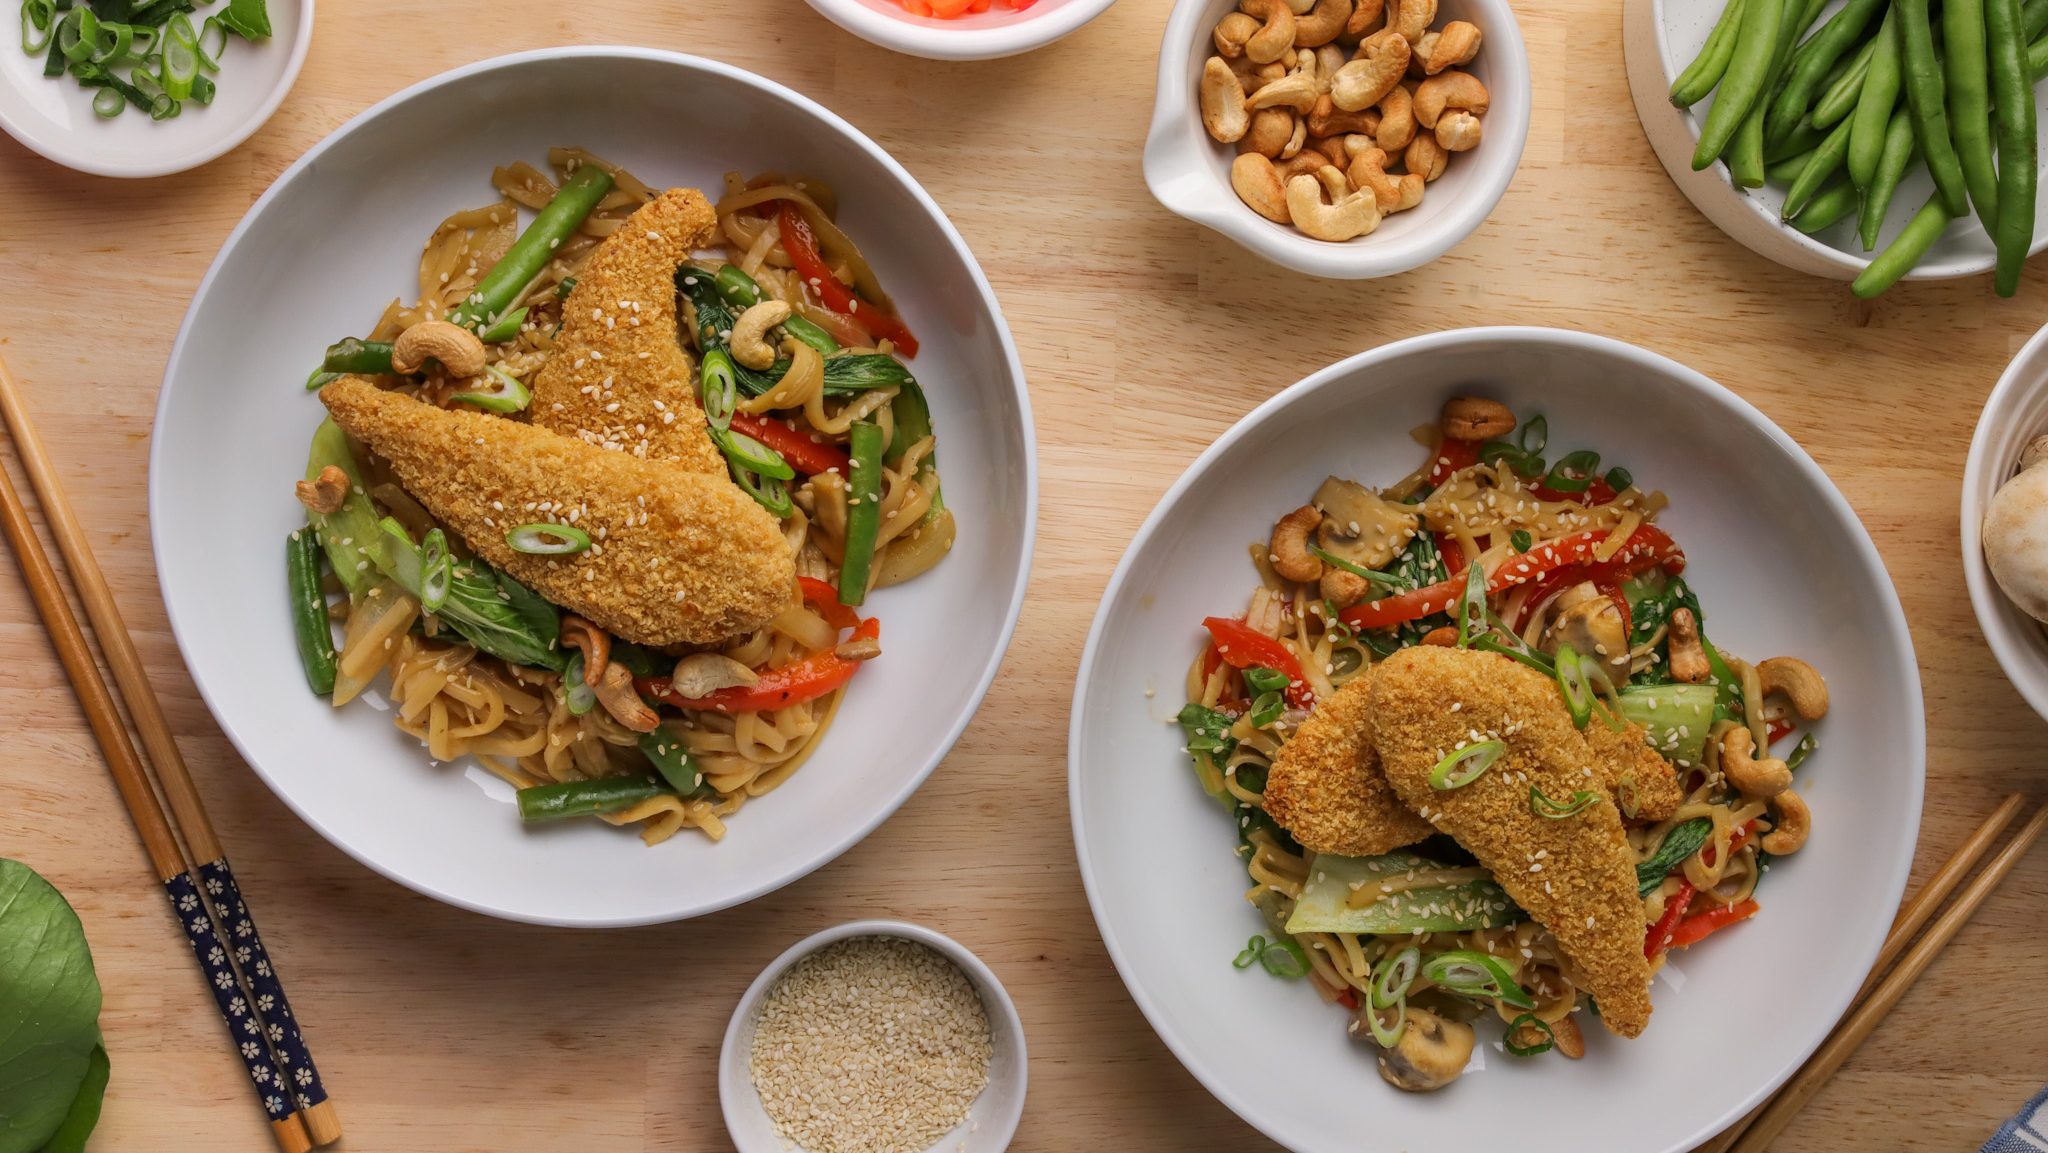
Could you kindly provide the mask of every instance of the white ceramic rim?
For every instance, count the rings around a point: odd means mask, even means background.
[[[144,179],[171,175],[204,165],[239,146],[269,121],[294,85],[308,53],[315,19],[315,0],[299,0],[303,5],[302,16],[283,71],[260,105],[242,123],[211,144],[183,157],[150,163],[124,164],[117,158],[108,159],[89,154],[70,154],[54,143],[46,143],[28,133],[8,118],[4,104],[0,104],[0,128],[24,147],[61,166],[92,175],[126,179]]]
[[[926,945],[950,959],[966,973],[979,992],[986,1012],[1006,1023],[1014,1040],[1015,1084],[1011,1107],[996,1119],[995,1127],[980,1130],[996,1150],[1008,1146],[1020,1121],[1028,1087],[1028,1045],[1022,1021],[1006,988],[993,972],[976,954],[947,935],[914,923],[879,919],[850,922],[819,931],[798,941],[769,963],[742,994],[724,1033],[719,1056],[719,1083],[721,1111],[729,1132],[735,1128],[735,1112],[744,1107],[733,1097],[742,1086],[747,1094],[753,1094],[750,1055],[741,1051],[744,1030],[774,982],[798,960],[834,942],[859,937],[898,937]],[[992,1037],[1000,1032],[991,1020]],[[984,1094],[996,1088],[992,1080]]]
[[[1084,828],[1080,771],[1085,695],[1112,604],[1138,554],[1196,478],[1234,442],[1305,395],[1378,363],[1439,345],[1536,339],[1594,346],[1617,357],[1675,375],[1683,385],[1710,397],[1775,441],[1816,486],[1829,510],[1855,527],[1859,562],[1890,577],[1858,516],[1825,473],[1795,441],[1753,405],[1705,375],[1668,357],[1610,337],[1542,326],[1501,326],[1450,330],[1403,339],[1352,356],[1319,370],[1269,398],[1218,437],[1178,478],[1135,533],[1104,590],[1087,639],[1077,675],[1069,726],[1068,800],[1080,874],[1098,930],[1126,988],[1160,1039],[1213,1096],[1270,1139],[1278,1141],[1259,1121],[1259,1104],[1239,1098],[1215,1070],[1205,1066],[1135,977],[1110,923],[1105,919]],[[1818,1035],[1750,1097],[1730,1104],[1716,1122],[1659,1153],[1685,1153],[1723,1129],[1779,1087],[1826,1038]],[[1925,748],[1924,701],[1905,614],[1895,595],[1878,609],[1905,642],[1906,667],[1900,670],[1911,704],[1909,723],[1918,747]],[[1840,982],[1831,1016],[1838,1021],[1881,948],[1888,925],[1873,921],[1862,945],[1856,979]],[[1893,856],[1890,875],[1878,881],[1890,908],[1898,904],[1911,871],[1914,845]],[[1924,788],[1911,796],[1911,827],[1918,832]]]
[[[1960,504],[1962,562],[1970,601],[1981,631],[2008,681],[2038,714],[2048,719],[2048,679],[2041,676],[2040,656],[2013,634],[2011,621],[2003,615],[2009,604],[1988,570],[1981,541],[1984,502],[1979,494],[1994,491],[2017,461],[1992,459],[1991,445],[2001,424],[2010,419],[2008,413],[2030,389],[2042,387],[2037,377],[2030,379],[2026,370],[2048,355],[2048,327],[2042,328],[2013,357],[1983,407],[1967,455]]]
[[[1314,276],[1336,279],[1371,279],[1411,271],[1444,255],[1484,223],[1512,184],[1527,142],[1533,104],[1530,58],[1511,5],[1505,0],[1471,0],[1474,6],[1488,10],[1485,52],[1504,55],[1515,62],[1507,71],[1520,73],[1512,93],[1495,93],[1487,119],[1489,134],[1480,148],[1511,151],[1502,176],[1495,183],[1468,188],[1427,232],[1396,239],[1373,234],[1347,242],[1320,241],[1279,227],[1254,212],[1224,186],[1225,196],[1214,198],[1182,196],[1171,187],[1182,180],[1205,177],[1189,168],[1205,164],[1214,142],[1198,129],[1194,137],[1203,154],[1190,156],[1184,129],[1194,112],[1194,82],[1182,73],[1181,53],[1197,39],[1208,38],[1200,24],[1212,0],[1179,0],[1166,23],[1158,54],[1154,108],[1144,148],[1143,169],[1148,191],[1168,210],[1223,235],[1253,253],[1283,267]]]
[[[856,0],[807,0],[811,7],[839,27],[871,43],[896,52],[942,61],[976,61],[1018,55],[1041,47],[1072,33],[1108,9],[1116,0],[1069,0],[1038,15],[1026,14],[1012,22],[990,27],[946,27],[923,23],[905,12],[900,16],[870,8]]]
[[[329,842],[371,870],[414,891],[459,908],[506,920],[566,927],[610,928],[663,923],[710,914],[751,900],[797,881],[836,859],[896,813],[950,753],[982,704],[1014,636],[1034,558],[1039,502],[1039,482],[1035,432],[1026,377],[1009,328],[986,276],[952,222],[911,174],[859,129],[804,95],[748,71],[710,59],[657,49],[595,45],[548,48],[489,58],[423,80],[362,111],[317,143],[281,174],[247,212],[223,244],[188,306],[166,366],[152,428],[160,427],[171,402],[170,383],[177,375],[193,322],[230,253],[281,190],[336,143],[396,107],[438,87],[478,74],[550,59],[588,57],[648,60],[713,72],[817,118],[853,142],[900,181],[931,216],[960,255],[989,313],[1016,391],[1024,469],[1024,534],[1020,562],[1005,607],[999,642],[979,676],[969,707],[956,718],[935,754],[900,786],[873,820],[854,829],[792,872],[769,874],[731,897],[690,912],[588,920],[537,917],[467,899],[397,874],[361,854],[278,788],[224,713],[205,677],[191,665],[177,607],[164,597],[167,618],[201,698],[242,759],[297,816]],[[160,461],[153,434],[147,487],[152,511],[160,499]],[[158,517],[149,518],[159,588],[166,580],[161,549],[155,548]]]

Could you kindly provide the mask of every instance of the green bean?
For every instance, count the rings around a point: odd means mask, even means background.
[[[1765,183],[1767,176],[1763,145],[1764,141],[1764,110],[1760,100],[1737,130],[1724,157],[1727,163],[1731,182],[1741,188],[1758,188]]]
[[[506,311],[547,264],[558,246],[567,241],[614,185],[610,173],[595,164],[584,164],[567,178],[555,195],[478,283],[474,290],[449,316],[450,321],[470,327],[495,321]]]
[[[1858,188],[1869,188],[1881,158],[1887,131],[1902,83],[1896,16],[1888,11],[1873,42],[1874,50],[1853,116],[1848,163],[1849,174]]]
[[[1870,251],[1875,248],[1887,212],[1901,180],[1919,154],[1909,109],[1901,107],[1894,110],[1886,130],[1879,163],[1865,192],[1858,232],[1864,251]]]
[[[1942,10],[1943,58],[1950,123],[1968,194],[1988,235],[1997,235],[1998,174],[1993,158],[1990,116],[1989,65],[1987,56],[1985,0],[1944,0]],[[2013,26],[2019,24],[2015,7]]]
[[[638,737],[637,745],[663,779],[679,794],[686,797],[701,794],[708,795],[715,791],[708,784],[699,764],[689,753],[682,740],[661,727]]]
[[[1784,140],[1807,113],[1816,94],[1830,70],[1850,47],[1860,42],[1871,19],[1884,9],[1887,0],[1848,0],[1844,7],[1794,53],[1784,85],[1770,106],[1766,123],[1766,141]]]
[[[1788,186],[1794,182],[1814,156],[1816,150],[1810,149],[1796,156],[1779,160],[1768,165],[1766,175],[1768,183],[1775,185]]]
[[[1802,122],[1788,139],[1775,147],[1767,146],[1765,154],[1766,162],[1774,164],[1789,158],[1809,153],[1825,139],[1827,133],[1808,122]]]
[[[1731,0],[1724,7],[1700,53],[1674,81],[1668,94],[1672,103],[1680,108],[1689,107],[1705,97],[1722,79],[1734,51],[1741,15],[1747,0]]]
[[[1794,228],[1809,235],[1825,230],[1855,212],[1859,199],[1858,190],[1850,180],[1838,177],[1808,201],[1803,209],[1792,221]]]
[[[674,790],[647,778],[633,777],[607,777],[595,779],[569,781],[519,789],[515,797],[521,820],[527,822],[543,822],[618,811],[660,796],[673,794]]]
[[[1931,197],[1887,248],[1874,259],[1852,283],[1851,292],[1860,299],[1870,299],[1880,294],[1915,267],[1941,235],[1952,218],[1939,192]]]
[[[1709,168],[1721,155],[1769,85],[1787,0],[1747,0],[1736,46],[1708,114],[1691,164],[1695,171]]]
[[[1800,213],[1810,198],[1819,191],[1822,185],[1839,171],[1846,159],[1851,123],[1845,120],[1838,125],[1815,151],[1811,160],[1801,172],[1787,193],[1782,212],[1783,218],[1789,220]]]
[[[1992,231],[1996,249],[1995,289],[2002,297],[2015,294],[2033,239],[2038,181],[2038,154],[2035,97],[2026,67],[2021,0],[1985,0],[1986,36],[1989,48],[1989,83],[1998,127],[1997,222]]]
[[[2025,36],[2030,40],[2040,35],[2044,30],[2048,30],[2048,0],[2026,0],[2022,10],[2022,20]]]
[[[1953,142],[1947,116],[1942,65],[1934,46],[1928,0],[1894,0],[1898,21],[1904,66],[1904,85],[1922,152],[1943,204],[1952,218],[1968,211],[1968,198],[1961,164]]]
[[[845,541],[838,585],[839,600],[843,605],[858,606],[863,602],[871,581],[873,561],[880,524],[880,492],[884,450],[883,433],[879,425],[868,420],[854,423],[849,431],[850,474],[846,479],[846,504]]]
[[[2048,77],[2048,38],[2029,45],[2027,52],[2027,68],[2030,79],[2036,83]]]
[[[1873,36],[1850,61],[1840,75],[1833,78],[1813,108],[1810,118],[1817,127],[1830,128],[1843,119],[1854,109],[1874,55],[1875,40]]]
[[[323,696],[332,695],[337,673],[337,661],[327,603],[320,581],[321,546],[314,527],[308,523],[288,534],[287,573],[297,647],[308,683],[315,693]]]

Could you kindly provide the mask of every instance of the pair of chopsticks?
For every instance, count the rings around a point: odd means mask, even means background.
[[[283,1153],[299,1153],[340,1139],[340,1126],[277,975],[116,605],[24,407],[16,380],[0,361],[0,411],[137,730],[176,826],[166,814],[40,540],[12,478],[0,466],[0,526],[18,554],[29,590],[102,752],[120,795],[187,939]]]
[[[1870,974],[1852,1002],[1850,1012],[1804,1065],[1771,1097],[1695,1153],[1762,1153],[1879,1025],[2048,826],[2048,806],[2041,806],[1994,858],[1964,888],[1953,904],[1935,920],[1935,914],[1970,874],[2022,808],[2021,795],[2008,796],[1920,890],[1898,914]]]

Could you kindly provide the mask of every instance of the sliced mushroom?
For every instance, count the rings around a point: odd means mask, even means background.
[[[1381,1077],[1396,1087],[1411,1092],[1435,1091],[1449,1085],[1460,1076],[1471,1058],[1476,1038],[1471,1025],[1445,1019],[1427,1010],[1408,1007],[1406,1024],[1395,1047],[1378,1051],[1378,1064]]]
[[[1391,562],[1412,540],[1419,527],[1419,519],[1414,510],[1387,500],[1356,482],[1332,476],[1319,487],[1310,502],[1325,514],[1318,530],[1318,543],[1325,551],[1361,568],[1378,569]]]
[[[1562,645],[1568,644],[1582,657],[1597,660],[1617,683],[1625,681],[1629,668],[1629,646],[1625,622],[1619,608],[1609,596],[1601,592],[1590,582],[1581,582],[1560,594],[1555,602],[1557,613],[1546,634],[1544,649],[1554,655]]]

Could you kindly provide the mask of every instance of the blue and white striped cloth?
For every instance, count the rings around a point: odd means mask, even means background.
[[[2048,1087],[2044,1087],[1992,1136],[1981,1148],[1980,1153],[2048,1153]]]

